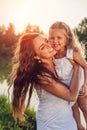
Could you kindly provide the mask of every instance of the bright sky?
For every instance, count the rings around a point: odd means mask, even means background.
[[[0,26],[4,24],[6,27],[11,22],[15,25],[16,29],[16,31],[21,31],[25,28],[27,24],[36,25],[38,25],[43,32],[47,33],[50,26],[50,25],[56,21],[63,21],[65,22],[72,28],[76,27],[81,21],[85,17],[87,17],[87,0],[0,0]]]

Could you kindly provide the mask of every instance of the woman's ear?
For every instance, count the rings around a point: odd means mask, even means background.
[[[39,60],[40,58],[38,56],[34,56],[34,59]]]
[[[40,57],[38,56],[34,56],[34,59],[38,61],[40,64],[41,62]]]

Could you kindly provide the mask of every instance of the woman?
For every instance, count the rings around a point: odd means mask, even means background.
[[[40,102],[38,107],[36,119],[37,121],[37,130],[77,130],[77,126],[75,121],[73,117],[71,106],[68,102],[76,100],[78,93],[78,66],[77,64],[71,61],[73,65],[74,69],[73,75],[69,89],[63,84],[59,81],[58,77],[56,74],[54,67],[53,61],[53,57],[56,53],[45,38],[39,34],[35,33],[30,33],[32,34],[26,34],[22,36],[19,42],[19,46],[18,50],[16,54],[16,59],[15,64],[13,67],[12,75],[11,84],[13,84],[13,107],[14,119],[19,118],[19,121],[23,119],[24,112],[24,108],[26,97],[26,95],[29,95],[28,102],[27,106],[28,105],[34,88],[35,88]]]

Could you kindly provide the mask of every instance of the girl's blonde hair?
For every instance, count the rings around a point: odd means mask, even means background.
[[[58,21],[54,23],[53,23],[50,28],[49,31],[49,35],[50,33],[50,32],[58,29],[62,29],[63,30],[65,34],[68,39],[67,49],[68,48],[72,48],[74,50],[79,52],[79,54],[80,52],[83,57],[85,56],[84,51],[84,46],[81,45],[83,44],[79,42],[77,37],[75,33],[74,35],[74,33],[67,24],[63,22]]]

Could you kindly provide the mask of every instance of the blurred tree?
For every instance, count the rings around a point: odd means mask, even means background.
[[[1,35],[5,34],[6,30],[6,29],[4,25],[0,26],[0,35]]]
[[[78,26],[78,27],[74,29],[75,34],[76,34],[80,42],[83,42],[81,43],[85,44],[85,48],[86,52],[85,55],[86,53],[86,61],[87,59],[87,18],[84,18]]]
[[[82,41],[87,42],[87,18],[84,18],[78,26],[78,27],[74,29],[74,31],[77,35],[79,39],[80,43]]]
[[[19,33],[21,34],[15,34],[15,26],[11,23],[10,22],[8,28],[4,28],[6,27],[4,25],[0,27],[0,81],[2,82],[6,79],[7,79],[8,76],[11,71],[12,66],[11,62],[12,56],[13,58],[14,51],[16,44],[17,43],[20,36],[24,33],[34,32],[43,33],[39,28],[38,26],[34,25],[32,25],[28,24],[25,29],[24,32]]]
[[[4,42],[6,46],[10,46],[14,44],[16,41],[17,43],[18,38],[15,33],[15,26],[11,23],[9,23],[8,29],[6,31],[4,38]]]
[[[44,34],[43,31],[40,30],[39,26],[35,25],[31,25],[29,23],[26,27],[24,32],[28,33],[32,32],[36,32],[39,33]]]
[[[11,23],[10,23],[8,28],[6,29],[4,25],[0,27],[0,82],[2,82],[6,79],[7,79],[9,72],[10,74],[11,68],[11,63],[10,65],[11,59],[12,57],[14,52],[14,48],[18,40],[19,36],[15,34],[15,28],[13,24]]]

